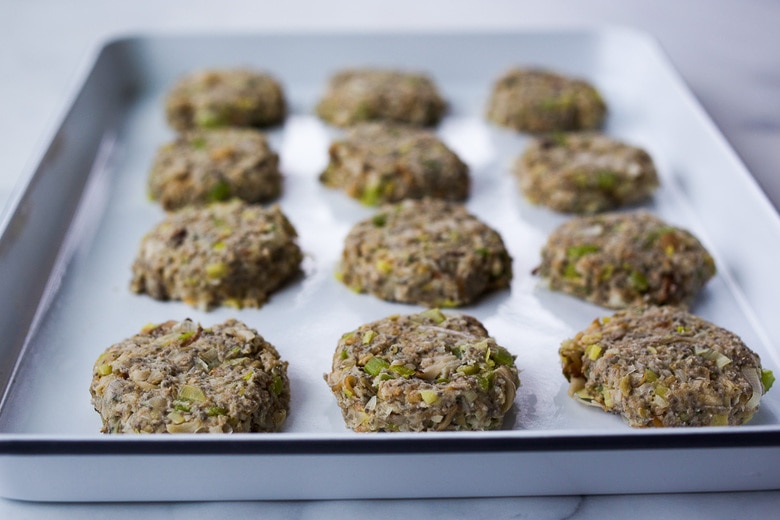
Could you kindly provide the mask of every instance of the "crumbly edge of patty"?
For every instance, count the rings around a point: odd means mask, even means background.
[[[250,203],[268,201],[280,196],[282,185],[282,176],[278,168],[279,156],[269,147],[266,137],[260,131],[248,128],[227,128],[211,130],[191,130],[179,135],[174,141],[165,144],[158,149],[149,176],[149,195],[152,200],[159,200],[166,211],[179,209],[187,205],[204,205],[214,202],[225,201],[235,197]]]
[[[431,307],[453,307],[471,303],[487,292],[508,287],[512,278],[512,260],[499,234],[465,209],[462,205],[430,198],[419,200],[406,200],[398,204],[385,206],[374,216],[355,225],[346,237],[340,266],[337,275],[342,282],[356,292],[367,292],[385,300],[419,304]]]
[[[533,271],[547,282],[550,289],[563,292],[606,307],[616,309],[645,304],[689,304],[705,284],[716,274],[714,259],[694,235],[686,230],[670,225],[647,211],[635,211],[626,213],[607,213],[599,215],[575,217],[563,224],[551,234],[541,253],[541,264]]]
[[[648,199],[659,186],[659,180],[653,160],[645,150],[594,132],[577,133],[559,133],[534,139],[515,163],[514,171],[521,190],[529,201],[546,206],[556,211],[568,213],[591,214],[615,209]]]
[[[209,328],[185,319],[146,326],[137,334],[109,347],[95,362],[90,390],[93,405],[102,418],[104,433],[214,433],[279,431],[289,412],[290,392],[286,361],[281,360],[278,351],[253,329],[233,318]]]
[[[329,150],[330,162],[319,178],[327,186],[339,189],[366,205],[375,206],[379,204],[396,202],[409,198],[417,199],[431,197],[461,202],[467,198],[470,186],[469,170],[467,165],[431,131],[405,125],[382,123],[362,123],[350,129],[344,139],[333,142]]]
[[[235,200],[213,204],[204,208],[188,207],[171,214],[143,237],[132,270],[131,290],[161,300],[175,299],[205,310],[218,304],[237,308],[262,306],[267,300],[270,293],[284,285],[299,272],[303,256],[296,240],[296,230],[277,205],[267,208]]]
[[[667,306],[635,308],[616,312],[613,316],[595,320],[589,327],[562,343],[559,351],[564,375],[570,382],[569,394],[579,401],[622,416],[632,427],[668,427],[738,425],[748,422],[759,409],[760,399],[774,380],[771,372],[762,369],[759,357],[745,345],[737,335],[702,319],[681,308]]]
[[[512,405],[520,382],[513,355],[489,336],[483,325],[473,317],[443,313],[436,308],[409,316],[394,315],[384,319],[363,325],[341,337],[333,357],[332,371],[324,376],[339,404],[347,427],[360,432],[373,431],[408,431],[479,430],[498,428]]]

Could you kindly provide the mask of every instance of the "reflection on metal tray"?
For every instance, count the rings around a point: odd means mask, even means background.
[[[647,207],[667,220],[693,230],[713,253],[720,270],[694,304],[694,312],[741,335],[768,367],[777,371],[780,324],[772,312],[780,287],[772,259],[780,257],[780,221],[753,181],[671,68],[651,38],[619,28],[502,34],[392,34],[140,36],[117,40],[101,49],[14,207],[6,214],[0,246],[0,291],[6,295],[0,315],[0,384],[4,390],[0,419],[0,496],[32,500],[180,500],[481,496],[589,493],[618,493],[778,488],[780,471],[764,462],[780,454],[780,401],[771,390],[750,425],[737,428],[632,430],[618,418],[574,403],[567,395],[556,352],[560,341],[609,311],[546,290],[531,273],[547,234],[567,217],[530,205],[520,196],[508,169],[527,143],[524,136],[486,124],[482,113],[492,82],[511,65],[536,65],[587,78],[598,86],[609,104],[606,132],[646,148],[657,162],[662,185]],[[333,278],[343,239],[352,224],[372,211],[317,182],[331,140],[340,133],[315,118],[313,108],[330,75],[340,67],[369,65],[429,72],[449,102],[449,112],[436,131],[469,164],[474,181],[468,209],[498,230],[514,258],[512,287],[459,310],[479,318],[497,341],[516,353],[523,384],[503,430],[488,432],[359,435],[346,430],[335,402],[322,378],[341,334],[368,321],[421,309],[350,292]],[[302,279],[278,292],[260,309],[199,311],[179,302],[161,302],[129,293],[130,267],[140,237],[164,215],[146,196],[147,172],[157,147],[174,136],[163,119],[163,96],[176,78],[198,68],[248,66],[270,71],[282,81],[291,105],[285,124],[268,132],[271,145],[279,151],[285,182],[280,204],[298,230],[306,257]],[[106,347],[137,332],[144,324],[189,317],[209,326],[234,316],[260,331],[290,363],[292,410],[282,433],[220,436],[108,436],[99,434],[100,421],[90,404],[88,389],[93,361]],[[763,255],[745,254],[760,242]]]

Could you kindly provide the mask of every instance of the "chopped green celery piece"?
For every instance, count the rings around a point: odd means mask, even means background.
[[[433,308],[425,311],[419,314],[421,317],[432,319],[435,323],[439,324],[443,322],[447,319],[445,315],[437,308]]]
[[[563,276],[568,279],[579,278],[580,276],[579,272],[576,269],[576,265],[572,263],[568,263],[570,264],[567,264],[564,270]]]
[[[432,404],[439,400],[439,396],[435,390],[423,389],[425,390],[420,390],[420,394],[423,400],[427,404]]]
[[[664,399],[668,398],[669,392],[670,390],[664,385],[659,383],[655,385],[655,394]]]
[[[479,367],[476,365],[460,365],[456,370],[456,372],[466,375],[473,375],[479,372]]]
[[[484,257],[488,255],[489,252],[487,248],[483,247],[479,248],[477,248],[474,253]]]
[[[567,257],[572,260],[576,260],[588,254],[600,251],[599,250],[599,247],[595,245],[591,244],[582,244],[584,245],[572,246],[567,249]]]
[[[711,419],[710,426],[728,426],[728,416],[724,414],[714,414]]]
[[[652,370],[648,368],[646,368],[644,372],[644,376],[646,381],[651,383],[657,381],[658,379],[658,375]]]
[[[389,362],[379,357],[374,356],[366,362],[363,368],[365,372],[372,376],[376,376],[384,369],[390,366]]]
[[[614,189],[618,181],[618,177],[616,173],[612,171],[608,170],[601,170],[596,173],[597,185],[601,190],[610,190]]]
[[[457,358],[461,359],[463,354],[462,347],[462,346],[458,345],[460,346],[456,346],[451,349],[452,354],[456,356]]]
[[[229,184],[225,181],[219,181],[208,191],[207,197],[210,202],[217,202],[226,200],[230,197],[231,193],[231,189]]]
[[[629,282],[633,289],[639,292],[646,292],[649,288],[649,284],[645,276],[640,272],[636,271],[632,271],[629,277]]]
[[[106,376],[112,373],[112,365],[110,364],[101,364],[97,369],[98,374],[101,376]]]
[[[216,251],[220,251],[225,249],[226,248],[226,244],[222,241],[218,241],[212,245],[212,249]]]
[[[416,372],[415,370],[408,367],[404,365],[390,365],[388,369],[406,378],[413,376]]]
[[[503,347],[498,346],[494,349],[491,349],[490,356],[497,364],[507,366],[514,366],[514,357]]]
[[[377,335],[376,331],[371,330],[367,330],[363,335],[362,340],[362,344],[365,345],[369,345]]]
[[[393,269],[392,267],[392,263],[384,259],[380,259],[375,262],[375,266],[378,271],[383,274],[387,274],[391,273]]]
[[[227,415],[228,411],[226,408],[224,408],[215,406],[213,407],[209,407],[206,412],[208,416],[212,416]]]
[[[360,196],[359,201],[365,205],[370,206],[377,206],[381,199],[382,189],[382,185],[378,183],[367,186],[366,188]]]
[[[190,146],[191,146],[196,149],[201,149],[205,148],[206,144],[206,140],[205,138],[201,136],[196,136],[198,137],[193,137],[189,142]]]
[[[190,331],[192,332],[184,332],[180,334],[179,335],[177,339],[180,341],[186,341],[196,334],[195,333],[194,331]]]
[[[215,112],[209,111],[204,111],[196,114],[196,125],[205,128],[214,128],[222,126],[226,124],[226,121],[224,116]]]
[[[185,401],[181,401],[177,400],[178,401],[174,401],[174,410],[179,411],[189,412],[191,409],[189,404]]]
[[[206,274],[208,278],[215,279],[219,279],[224,277],[228,274],[229,270],[228,266],[223,262],[215,262],[217,263],[208,264],[205,268]]]
[[[251,369],[241,378],[246,381],[250,381],[254,375],[254,371],[255,370]]]
[[[273,395],[277,396],[281,395],[284,389],[284,381],[280,375],[274,375],[274,376],[271,382],[270,390]]]
[[[585,352],[588,357],[591,361],[595,361],[599,358],[603,350],[600,344],[591,344],[586,347]]]
[[[378,213],[372,217],[372,222],[374,226],[379,227],[383,227],[386,223],[387,219],[387,215],[384,213]]]
[[[340,358],[343,360],[348,358],[348,354],[346,349],[342,349],[340,353]]]
[[[768,369],[762,369],[761,382],[764,388],[764,392],[767,392],[773,385],[775,381],[775,377],[772,371]]]
[[[488,377],[478,376],[477,377],[477,383],[479,387],[481,390],[485,391],[489,390],[491,383],[490,379]]]
[[[201,402],[206,401],[206,396],[203,391],[199,388],[195,386],[191,385],[182,385],[179,390],[178,399],[192,401],[196,401]]]

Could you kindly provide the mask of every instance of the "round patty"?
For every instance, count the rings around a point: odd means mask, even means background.
[[[508,71],[496,81],[488,102],[487,118],[496,124],[517,130],[536,133],[558,131],[598,129],[602,125],[606,112],[606,106],[599,92],[586,81],[570,78],[546,70],[516,68]]]
[[[688,304],[716,271],[714,260],[696,237],[687,231],[670,225],[646,211],[627,213],[609,213],[600,215],[576,217],[565,223],[552,233],[542,250],[542,262],[535,272],[548,281],[551,289],[564,292],[603,306],[617,309],[639,304]]]
[[[655,167],[649,154],[643,150],[597,133],[559,134],[534,139],[517,162],[515,170],[521,190],[531,202],[544,205],[559,212],[584,214],[595,213],[613,209],[640,201],[652,195],[659,183]]]
[[[419,304],[430,307],[450,307],[468,304],[487,291],[509,287],[512,276],[512,260],[497,232],[466,211],[462,205],[436,199],[410,200],[394,205],[386,205],[376,215],[355,225],[346,238],[342,256],[340,276],[343,282],[355,291],[371,293],[385,300]]]
[[[399,431],[478,430],[498,428],[512,405],[520,382],[514,362],[515,357],[491,338],[481,323],[473,317],[460,315],[444,315],[436,308],[421,313],[407,316],[395,315],[360,327],[342,336],[334,353],[332,370],[325,378],[340,406],[347,426],[357,431]]]
[[[95,362],[90,390],[93,406],[102,417],[104,433],[199,433],[272,432],[280,429],[289,411],[290,393],[286,362],[281,361],[277,350],[254,330],[233,319],[206,329],[187,319],[180,322],[172,321],[144,327],[140,333],[111,346]]]
[[[203,208],[187,207],[170,215],[153,229],[142,239],[133,268],[132,290],[137,293],[145,293],[159,300],[177,299],[204,310],[216,304],[237,307],[259,307],[267,300],[268,295],[299,272],[302,254],[296,242],[296,231],[277,205],[266,209],[235,200],[225,203],[216,203]]]
[[[759,357],[746,346],[737,335],[678,308],[667,306],[622,310],[611,317],[595,321],[572,339],[564,341],[560,349],[564,375],[571,382],[570,393],[577,400],[623,416],[630,425],[636,427],[659,426],[703,426],[738,425],[747,422],[758,411],[760,398],[768,389],[773,379],[771,372],[762,369]]]
[[[232,70],[209,70],[197,71],[182,78],[173,86],[166,99],[165,109],[168,122],[175,130],[182,131],[193,128],[215,128],[231,126],[265,127],[278,124],[285,118],[286,106],[283,91],[278,81],[266,73],[243,69]]]
[[[383,120],[421,126],[430,126],[438,123],[445,111],[446,105],[432,80],[423,74],[389,70],[357,69],[338,72],[331,78],[326,91],[316,108],[317,114],[328,123],[339,126],[347,126],[366,121]]]
[[[212,130],[193,130],[179,135],[175,140],[160,147],[151,170],[149,180],[149,192],[152,199],[159,200],[166,210],[174,210],[190,204],[201,205],[234,197],[250,202],[262,202],[278,197],[281,191],[282,177],[278,168],[278,155],[271,150],[264,135],[255,129],[225,128]]]
[[[408,198],[419,199],[427,196],[449,200],[464,201],[468,195],[470,182],[467,165],[431,132],[417,128],[385,123],[365,123],[350,129],[345,139],[334,142],[330,148],[330,163],[320,177],[321,182],[330,187],[342,189],[349,195],[367,205],[376,205],[382,202],[397,202]]]

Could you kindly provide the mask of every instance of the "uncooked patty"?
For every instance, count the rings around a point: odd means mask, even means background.
[[[531,202],[544,205],[559,212],[586,214],[602,212],[641,201],[650,197],[659,184],[655,167],[651,158],[646,151],[597,133],[562,133],[534,139],[516,163],[515,171],[521,190]]]
[[[280,196],[282,177],[278,168],[278,155],[271,150],[264,135],[259,131],[247,128],[227,128],[211,130],[193,130],[180,135],[173,141],[164,145],[158,151],[149,176],[149,192],[152,199],[159,200],[166,210],[173,210],[188,205],[202,205],[235,197],[248,202],[267,201]]]
[[[620,415],[633,427],[662,426],[704,426],[737,425],[747,422],[758,411],[760,397],[767,391],[773,380],[771,373],[762,369],[759,357],[747,347],[737,335],[678,308],[668,307],[632,308],[594,322],[572,339],[564,341],[560,349],[564,375],[571,383],[570,394],[580,401]]]
[[[542,250],[542,262],[535,272],[548,281],[551,289],[564,292],[603,306],[617,309],[639,304],[689,304],[704,285],[716,272],[714,260],[696,237],[686,230],[670,225],[645,210],[627,213],[608,213],[600,215],[575,217],[562,225],[551,234]]]
[[[169,124],[175,129],[179,131],[195,128],[204,128],[208,129],[231,126],[267,127],[278,124],[284,119],[286,108],[285,100],[282,88],[278,81],[269,74],[245,69],[200,70],[183,77],[173,86],[166,99],[166,114]]]
[[[602,125],[606,112],[606,106],[599,92],[591,85],[585,81],[568,77],[545,70],[516,68],[508,71],[496,81],[488,102],[487,118],[494,123],[520,131],[536,133],[559,131],[596,129]]]
[[[494,341],[478,320],[469,316],[442,313],[436,308],[421,313],[407,316],[395,315],[360,327],[343,335],[339,341],[333,359],[332,371],[325,378],[341,408],[347,427],[363,432],[372,431],[484,430],[498,428],[514,401],[516,390],[520,383],[513,355]]]
[[[215,305],[225,305],[235,307],[260,307],[267,299],[270,293],[284,284],[299,272],[302,254],[296,242],[297,232],[278,206],[267,208],[234,200],[226,203],[216,203],[203,208],[187,207],[169,215],[142,239],[133,268],[132,290],[137,293],[145,293],[159,300],[181,300],[198,308],[207,309]]]
[[[419,199],[426,196],[457,201],[465,200],[468,195],[470,182],[467,165],[432,132],[403,125],[380,123],[365,123],[352,128],[344,139],[334,142],[330,148],[330,163],[320,177],[321,182],[330,187],[338,188],[367,205],[376,205],[383,202],[397,202],[408,198]]]
[[[277,350],[254,330],[233,319],[206,329],[187,319],[180,322],[172,321],[144,327],[140,333],[111,346],[95,361],[90,389],[93,407],[102,417],[104,433],[199,433],[272,432],[280,429],[289,411],[290,393],[286,362],[281,361]]]
[[[432,80],[424,74],[392,70],[352,69],[339,72],[332,77],[322,98],[316,107],[317,113],[326,122],[339,126],[348,126],[360,122],[379,120],[403,123],[420,126],[430,126],[438,123],[445,111],[446,105]]]
[[[374,216],[355,225],[346,238],[342,256],[340,277],[347,286],[358,292],[367,292],[386,300],[424,305],[430,307],[450,307],[469,304],[488,291],[509,287],[512,276],[511,259],[499,234],[467,211],[462,205],[436,199],[410,200],[394,205],[386,205]]]

